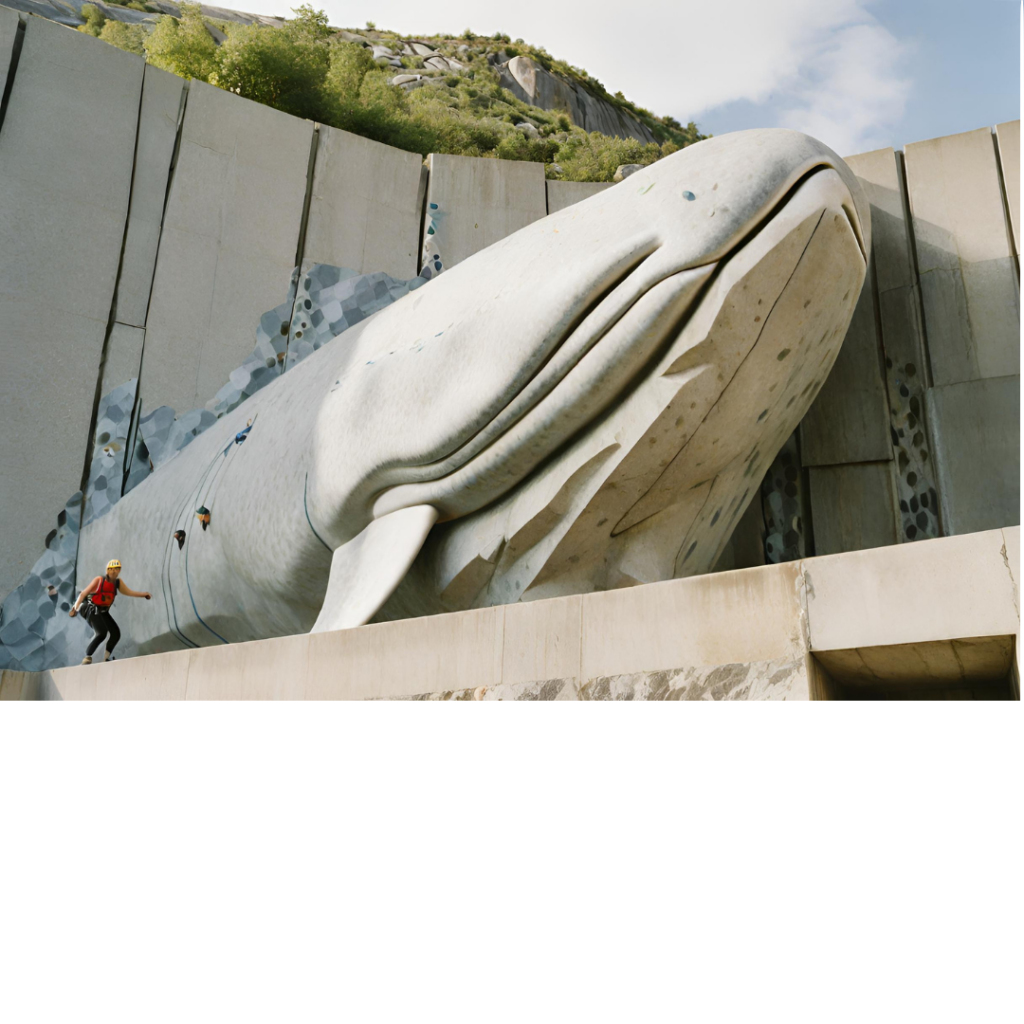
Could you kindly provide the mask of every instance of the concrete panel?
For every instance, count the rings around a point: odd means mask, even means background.
[[[186,700],[304,699],[307,663],[308,633],[269,640],[200,649],[190,652]]]
[[[701,576],[582,597],[582,677],[586,679],[641,671],[799,658],[805,650],[801,633],[800,562]]]
[[[1020,520],[1020,378],[1013,376],[964,383],[930,389],[926,395],[932,443],[940,485],[939,491],[946,534],[958,534],[1018,525]]]
[[[1019,630],[1019,616],[1015,606],[1013,581],[1002,554],[1003,536],[1000,530],[817,558],[804,562],[809,633],[811,650],[832,650],[980,636],[1012,635]]]
[[[992,136],[988,128],[908,145],[905,151],[908,190],[914,225],[925,320],[925,328],[934,384],[942,385],[983,378],[1019,374],[1019,293],[1015,261],[1010,248]]]
[[[115,322],[112,326],[107,342],[101,387],[101,397],[133,378],[138,378],[140,370],[145,333],[142,329]]]
[[[190,87],[178,157],[168,201],[147,322],[141,386],[145,409],[167,404],[180,412],[203,405],[227,382],[229,374],[251,353],[260,316],[284,300],[296,259],[313,128],[312,124],[194,80]]]
[[[0,141],[0,344],[5,356],[0,382],[0,431],[5,439],[0,459],[0,518],[0,596],[12,589],[41,553],[44,528],[81,484],[96,385],[125,227],[144,63],[141,58],[42,19],[31,18],[28,25]],[[33,463],[33,472],[25,473],[27,459]]]
[[[185,700],[190,652],[182,651],[107,662],[96,661],[93,665],[51,670],[41,673],[43,699],[86,700]]]
[[[582,597],[578,596],[506,606],[505,613],[501,683],[506,686],[542,680],[579,678],[580,672],[580,638]]]
[[[365,699],[492,687],[501,680],[504,607],[369,625],[355,629],[309,635],[306,699]]]
[[[128,222],[121,273],[117,289],[116,320],[139,328],[145,326],[160,237],[160,230],[185,84],[184,80],[148,64],[145,71]]]
[[[1019,258],[1020,250],[1020,120],[997,124],[996,133],[1003,178],[1003,182],[1010,218],[1015,251]]]
[[[930,499],[937,492],[925,419],[924,397],[929,371],[921,322],[921,304],[908,227],[901,170],[893,149],[885,149],[846,158],[865,190],[871,206],[872,232],[872,254],[883,354],[883,369],[891,423],[890,442],[895,463],[897,498],[905,506],[917,505],[917,512],[900,515],[899,541],[917,540],[940,536],[938,504]],[[925,495],[929,496],[926,506],[921,504]]]
[[[445,268],[453,266],[484,248],[548,214],[543,164],[536,163],[485,159],[450,155],[431,154],[429,158],[430,175],[427,193],[427,212],[424,251],[439,252]]]
[[[608,188],[612,187],[612,183],[579,182],[546,180],[547,213],[551,214],[582,201]]]
[[[870,274],[865,283],[852,320],[835,363],[812,406],[800,425],[800,448],[802,464],[806,467],[887,460],[893,458],[889,430],[889,410],[881,368],[881,348],[876,319],[876,301]]]
[[[810,468],[809,474],[815,553],[821,555],[879,547],[897,543],[897,529],[895,521],[891,462],[868,462],[848,465]]]
[[[9,670],[0,670],[0,701],[35,700],[40,698],[41,691],[39,674]]]
[[[382,271],[399,280],[413,278],[418,272],[418,250],[422,211],[419,189],[422,160],[418,154],[410,153],[324,125],[320,126],[303,258],[307,264],[321,263],[353,269],[361,273]]]
[[[755,492],[712,571],[721,572],[765,565],[765,519],[760,493]]]

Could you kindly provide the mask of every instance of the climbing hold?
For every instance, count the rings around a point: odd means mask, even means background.
[[[242,444],[245,440],[251,429],[251,422],[244,429],[236,434],[234,440],[235,444],[238,445]]]

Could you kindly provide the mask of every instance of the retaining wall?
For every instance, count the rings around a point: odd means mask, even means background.
[[[0,7],[0,77],[7,68],[9,97],[0,126],[0,337],[5,359],[0,385],[0,428],[6,441],[0,459],[0,599],[17,585],[42,551],[43,536],[69,496],[84,485],[101,397],[130,378],[139,377],[133,421],[166,403],[182,413],[208,402],[251,351],[261,315],[294,297],[293,268],[326,263],[407,278],[453,265],[531,221],[589,197],[599,205],[603,185],[545,181],[542,165],[433,155],[423,165],[418,156],[301,120],[200,83],[185,83],[83,33]],[[726,569],[1018,524],[1019,509],[1019,121],[962,134],[847,158],[872,202],[872,271],[834,371],[799,429],[768,474],[717,568]]]

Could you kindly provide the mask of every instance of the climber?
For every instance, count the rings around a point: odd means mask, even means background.
[[[201,524],[204,533],[210,524],[211,516],[209,509],[202,505],[196,510],[196,516]]]
[[[108,563],[105,575],[95,577],[79,596],[69,613],[72,618],[77,614],[82,603],[88,598],[88,613],[83,615],[96,634],[89,644],[82,665],[92,664],[92,654],[109,634],[106,646],[105,661],[110,661],[113,650],[120,638],[120,630],[110,614],[110,609],[118,591],[128,597],[151,599],[150,592],[137,592],[130,589],[119,579],[121,564],[116,558]]]

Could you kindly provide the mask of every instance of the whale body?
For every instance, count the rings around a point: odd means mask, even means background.
[[[811,137],[785,130],[757,130],[708,139],[658,162],[589,199],[532,224],[449,270],[323,347],[219,421],[83,532],[83,552],[104,559],[116,552],[135,584],[152,591],[154,600],[125,608],[125,629],[138,653],[238,641],[631,585],[705,572],[713,566],[772,459],[806,412],[835,360],[864,281],[870,229],[867,203],[853,174],[836,154]],[[194,517],[200,505],[211,512],[207,530]],[[172,535],[183,528],[187,537],[180,550]],[[251,422],[244,445],[232,440]]]

